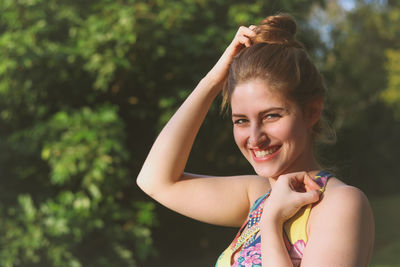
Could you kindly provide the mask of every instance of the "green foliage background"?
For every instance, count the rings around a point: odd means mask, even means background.
[[[212,0],[115,0],[78,1],[74,0],[0,0],[0,266],[196,266],[212,265],[218,255],[230,241],[235,230],[209,226],[188,220],[161,207],[140,192],[135,183],[135,178],[157,133],[196,84],[208,71],[230,41],[239,25],[255,24],[265,16],[279,12],[289,12],[295,16],[300,26],[299,38],[303,41],[325,76],[329,88],[328,115],[338,133],[338,145],[321,148],[320,152],[327,166],[334,166],[338,177],[362,189],[372,198],[378,219],[375,266],[400,266],[393,252],[398,246],[398,233],[388,234],[381,229],[396,230],[381,217],[388,216],[387,206],[399,201],[397,197],[383,197],[397,192],[399,186],[397,157],[400,129],[400,25],[400,5],[395,1],[380,2],[356,0],[354,9],[344,10],[337,1],[309,0],[230,1]],[[188,171],[224,175],[253,172],[234,145],[229,119],[219,115],[219,103],[214,104],[198,136],[188,166]]]

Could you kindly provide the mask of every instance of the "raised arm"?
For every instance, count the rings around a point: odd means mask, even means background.
[[[184,170],[194,141],[200,127],[215,97],[221,90],[228,73],[229,65],[235,55],[245,46],[251,46],[250,37],[254,36],[254,32],[248,27],[240,27],[232,42],[225,51],[217,63],[207,75],[201,81],[162,130],[152,147],[137,178],[137,183],[141,189],[162,204],[175,211],[198,220],[210,223],[222,225],[237,226],[245,219],[249,208],[249,203],[268,189],[268,182],[255,176],[221,177],[207,177],[199,175],[184,174]]]

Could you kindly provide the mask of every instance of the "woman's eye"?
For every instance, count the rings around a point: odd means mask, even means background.
[[[274,114],[267,114],[264,118],[267,120],[277,120],[277,119],[282,117],[280,114],[276,113]]]
[[[248,121],[245,119],[238,119],[234,121],[235,122],[233,123],[238,125],[246,123]]]

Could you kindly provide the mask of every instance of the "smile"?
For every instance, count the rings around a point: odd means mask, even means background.
[[[268,160],[272,158],[277,154],[279,153],[281,146],[274,146],[266,149],[252,149],[252,154],[254,159],[258,161],[263,161]]]

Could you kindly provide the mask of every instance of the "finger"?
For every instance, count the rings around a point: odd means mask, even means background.
[[[298,206],[302,206],[314,203],[318,201],[319,201],[321,193],[319,190],[314,190],[310,191],[302,193],[297,193],[298,201]]]
[[[297,172],[295,173],[290,173],[282,176],[282,178],[285,177],[290,180],[289,182],[291,183],[292,187],[296,189],[295,191],[302,192],[306,191],[319,190],[320,188],[319,186],[307,172]],[[290,181],[293,180],[295,181]]]
[[[307,191],[318,190],[320,189],[320,187],[308,173],[305,173],[304,179],[304,183],[307,190]]]
[[[290,179],[289,182],[289,187],[290,187],[292,191],[296,191],[296,180],[294,179]]]
[[[313,180],[310,175],[306,172],[292,172],[294,173],[290,173],[283,175],[282,176],[282,177],[286,177],[289,179],[294,179],[299,184],[303,184],[304,187],[308,186],[311,190],[318,189],[320,188],[314,186],[318,186]]]
[[[319,188],[318,184],[314,181],[312,177],[306,172],[299,172],[290,174],[288,174],[295,178],[298,182],[304,184],[304,186],[307,190],[307,188],[311,190],[318,190]]]
[[[251,46],[251,42],[250,39],[244,36],[238,36],[238,40],[239,42],[247,47]]]
[[[291,179],[290,177],[289,183],[290,187],[293,191],[300,192],[306,192],[305,185],[301,182],[298,181],[298,180],[293,177]]]
[[[251,38],[251,37],[255,37],[256,35],[256,33],[254,31],[247,27],[243,26],[242,25],[239,29],[237,34],[240,35],[241,35]]]
[[[249,28],[250,30],[254,31],[256,28],[256,26],[254,25],[250,25]]]

